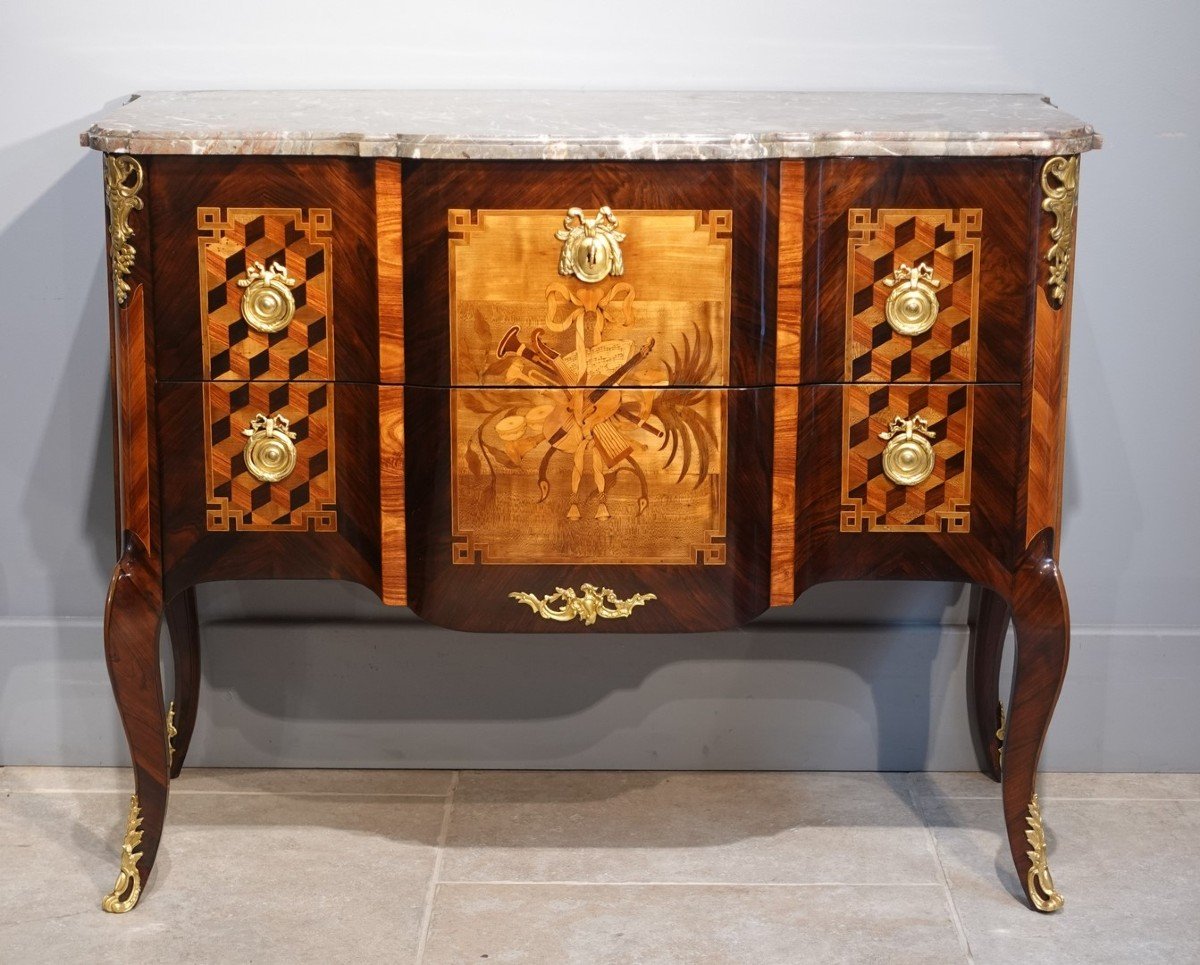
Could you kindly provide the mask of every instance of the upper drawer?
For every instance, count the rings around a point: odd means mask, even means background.
[[[231,158],[185,158],[156,157],[148,177],[154,277],[157,371],[161,380],[317,380],[376,381],[378,374],[378,312],[376,292],[374,176],[371,162],[351,159]]]
[[[816,212],[817,224],[809,226],[810,277],[816,277],[816,303],[805,316],[817,320],[809,334],[805,370],[807,380],[818,382],[1005,382],[1020,381],[1031,314],[1037,171],[1034,160],[1023,158],[954,160],[870,158],[822,160],[817,178],[808,177],[807,209]]]
[[[774,312],[774,212],[778,166],[762,163],[416,162],[403,162],[404,376],[409,383],[434,386],[687,385],[716,386],[768,384],[772,381],[774,348],[771,324]]]

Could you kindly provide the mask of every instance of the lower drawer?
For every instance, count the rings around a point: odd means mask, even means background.
[[[378,388],[372,385],[315,382],[159,383],[157,407],[165,589],[168,596],[187,586],[212,580],[267,578],[323,578],[351,580],[379,590],[379,479]]]
[[[787,389],[623,388],[619,389],[423,388],[345,383],[165,383],[158,386],[158,428],[165,583],[168,596],[191,584],[220,579],[323,578],[355,580],[435,623],[456,629],[499,632],[700,631],[740,626],[813,583],[835,579],[914,578],[991,582],[1013,567],[1018,551],[1021,459],[1020,390],[1014,385],[821,385]]]
[[[806,570],[798,585],[836,579],[901,578],[986,581],[1012,565],[1017,551],[1017,499],[1024,466],[1020,454],[1020,388],[1009,384],[820,385],[800,390],[798,493],[802,494],[798,513],[800,554]]]
[[[444,626],[475,631],[659,631],[715,629],[740,625],[767,608],[770,564],[772,391],[768,389],[434,389],[404,388],[408,604],[421,617]],[[403,548],[385,537],[384,564]]]

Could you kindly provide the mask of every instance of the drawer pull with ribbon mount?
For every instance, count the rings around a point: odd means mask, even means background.
[[[883,452],[882,466],[885,476],[896,485],[909,487],[921,484],[931,475],[935,466],[935,455],[930,440],[935,439],[935,433],[929,429],[927,421],[918,415],[908,418],[896,417],[886,431],[879,434],[879,438],[888,442]]]
[[[247,324],[257,331],[268,334],[278,332],[286,328],[294,316],[296,309],[295,300],[291,290],[298,284],[296,279],[288,275],[285,267],[278,262],[274,262],[267,268],[262,262],[254,262],[246,270],[247,277],[238,281],[238,286],[245,289],[241,301],[241,313]]]
[[[893,277],[884,279],[884,285],[892,289],[886,301],[885,313],[888,323],[897,333],[911,337],[922,334],[932,328],[940,311],[936,290],[942,282],[934,276],[932,268],[926,264],[918,264],[911,267],[905,263],[893,272]]]
[[[257,413],[247,429],[243,430],[243,434],[248,437],[244,450],[244,457],[247,469],[253,476],[263,482],[278,482],[288,477],[296,466],[297,454],[294,442],[297,433],[289,431],[289,420],[281,415],[269,416]]]

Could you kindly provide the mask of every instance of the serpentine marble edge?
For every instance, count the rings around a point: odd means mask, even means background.
[[[936,93],[697,92],[372,90],[368,91],[233,91],[149,92],[138,95],[80,136],[82,145],[103,151],[145,154],[345,155],[449,159],[678,159],[727,160],[848,155],[1003,156],[1073,154],[1101,146],[1092,127],[1034,94]]]

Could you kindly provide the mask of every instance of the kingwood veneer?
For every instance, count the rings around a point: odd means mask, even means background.
[[[525,633],[711,630],[739,626],[820,581],[865,578],[959,580],[978,585],[970,660],[971,722],[984,771],[1002,782],[1007,832],[1020,880],[1034,908],[1057,910],[1034,783],[1037,760],[1067,664],[1068,609],[1057,565],[1070,285],[1079,153],[1099,144],[1090,128],[1034,98],[981,95],[637,95],[637,113],[621,114],[627,95],[307,94],[300,116],[286,94],[149,95],[84,135],[106,157],[120,547],[106,613],[105,650],[136,773],[119,881],[103,907],[119,912],[134,907],[155,864],[171,778],[179,774],[195,721],[200,667],[194,586],[213,579],[320,578],[354,580],[448,628]],[[1011,614],[1018,644],[1008,719],[998,699],[999,660]],[[175,699],[164,709],[157,631],[165,613],[175,654]]]

